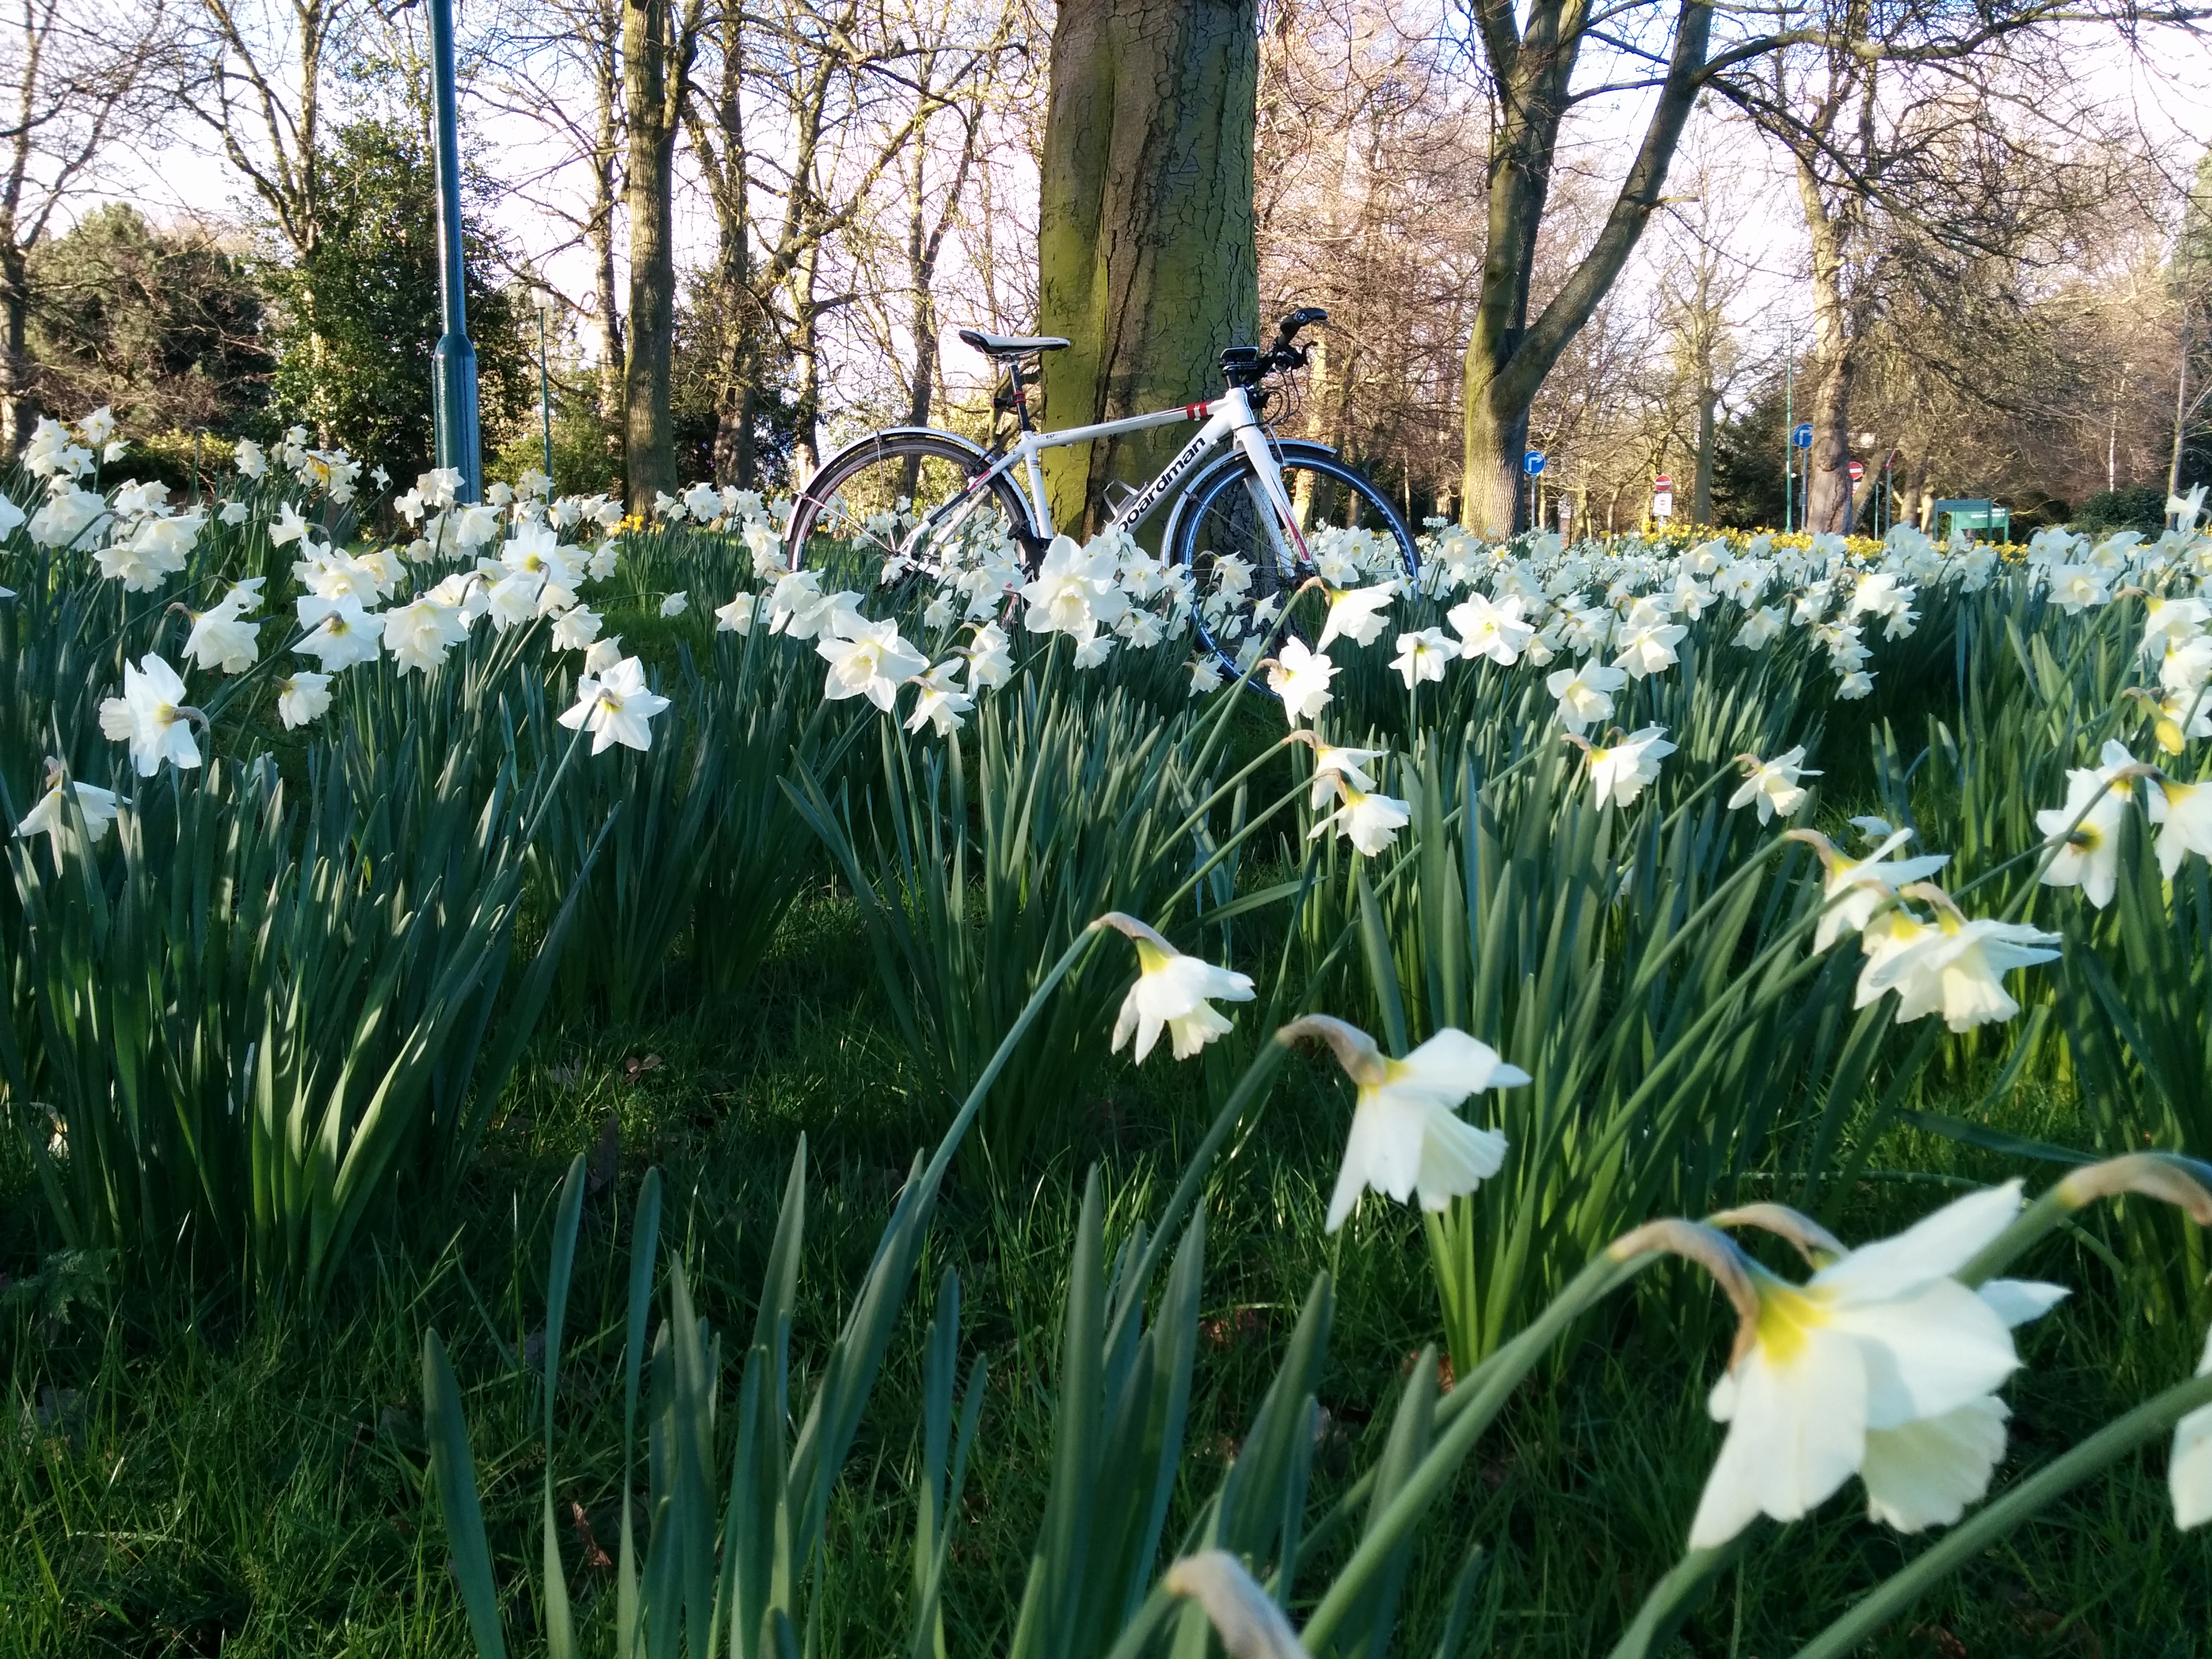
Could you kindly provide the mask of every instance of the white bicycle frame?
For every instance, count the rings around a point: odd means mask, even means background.
[[[1006,453],[970,480],[963,495],[920,524],[902,553],[911,557],[938,535],[956,527],[988,500],[990,482],[1023,469],[1015,488],[1025,495],[1034,533],[1047,542],[1055,534],[1039,457],[1044,450],[1181,423],[1200,422],[1200,429],[1164,470],[1115,514],[1109,527],[1133,532],[1225,441],[1246,456],[1260,484],[1255,502],[1283,575],[1290,577],[1308,552],[1267,433],[1244,388],[1232,385],[1217,399],[1122,419],[1045,433],[1024,432]]]

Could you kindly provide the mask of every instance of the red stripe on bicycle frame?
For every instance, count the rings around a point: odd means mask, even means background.
[[[1195,422],[1205,418],[1210,409],[1210,403],[1194,403],[1185,405],[1183,412],[1186,419]]]

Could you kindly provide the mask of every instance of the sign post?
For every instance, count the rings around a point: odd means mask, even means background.
[[[1785,427],[1790,429],[1790,445],[1785,447],[1785,497],[1784,531],[1786,534],[1794,528],[1794,487],[1796,474],[1795,448],[1799,447],[1796,434],[1798,426],[1794,415],[1794,325],[1785,325]],[[1806,441],[1809,443],[1808,430]]]
[[[1794,496],[1793,487],[1797,473],[1803,470],[1800,457],[1808,461],[1813,434],[1813,428],[1811,422],[1797,422],[1790,428],[1785,454],[1785,532],[1794,529]]]
[[[1670,475],[1661,474],[1654,477],[1651,515],[1654,520],[1663,522],[1671,519],[1674,509],[1673,495]]]

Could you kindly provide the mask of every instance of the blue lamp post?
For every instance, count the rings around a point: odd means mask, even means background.
[[[427,0],[430,33],[434,156],[437,176],[441,335],[434,351],[433,393],[437,465],[458,470],[463,477],[458,498],[471,502],[482,498],[477,353],[467,334],[465,302],[463,232],[458,149],[458,120],[453,0]]]

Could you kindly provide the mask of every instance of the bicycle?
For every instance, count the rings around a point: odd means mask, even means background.
[[[787,528],[786,556],[792,570],[801,568],[817,535],[931,573],[956,565],[969,538],[1012,543],[1023,567],[1033,571],[1055,534],[1039,457],[1047,449],[1192,422],[1201,428],[1157,476],[1118,504],[1108,527],[1133,534],[1165,503],[1168,515],[1159,544],[1164,560],[1185,566],[1205,592],[1232,555],[1244,567],[1231,578],[1248,599],[1280,611],[1317,563],[1310,538],[1326,528],[1354,535],[1344,566],[1382,564],[1410,583],[1419,572],[1414,538],[1391,501],[1325,444],[1273,437],[1261,414],[1276,391],[1267,380],[1307,366],[1297,333],[1327,318],[1321,307],[1303,307],[1283,317],[1270,347],[1232,346],[1220,354],[1224,392],[1210,401],[1047,433],[1033,425],[1027,396],[1045,353],[1069,346],[1060,337],[1002,336],[963,328],[957,337],[999,367],[1006,383],[995,392],[994,441],[988,449],[938,428],[896,427],[858,440],[831,456],[796,497]],[[1202,618],[1200,631],[1214,651],[1226,653]]]

